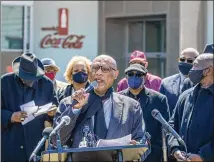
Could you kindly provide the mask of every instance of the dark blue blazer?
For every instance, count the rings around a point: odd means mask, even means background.
[[[182,78],[180,73],[173,75],[163,79],[161,83],[160,89],[160,93],[161,93],[167,97],[170,111],[170,113],[171,115],[175,106],[179,96],[182,92],[183,84],[183,82],[185,78]]]
[[[146,127],[146,131],[151,135],[151,154],[146,158],[145,162],[160,162],[162,159],[162,154],[163,156],[162,149],[162,138],[161,125],[157,120],[153,118],[151,114],[152,110],[157,109],[162,115],[165,119],[167,121],[169,120],[170,114],[167,100],[166,96],[165,96],[161,94],[160,93],[148,88],[145,88],[140,92],[139,97],[139,102],[140,102],[143,113],[143,117],[145,122]],[[132,98],[135,99],[134,97],[128,89],[124,90],[119,92],[119,93]]]
[[[54,93],[53,83],[47,77],[43,77],[34,84],[32,88],[28,87],[24,87],[22,82],[21,82],[19,77],[18,77],[13,73],[9,73],[1,76],[1,137],[2,145],[1,160],[4,161],[21,161],[19,162],[27,161],[31,153],[32,153],[38,142],[42,137],[42,132],[44,128],[44,121],[48,121],[52,120],[46,115],[41,115],[35,118],[35,119],[24,125],[20,123],[11,123],[11,117],[14,112],[21,111],[20,106],[21,105],[30,101],[34,100],[36,106],[40,106],[52,102],[58,106]]]

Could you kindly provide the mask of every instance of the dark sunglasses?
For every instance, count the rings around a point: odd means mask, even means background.
[[[140,77],[144,76],[144,74],[142,73],[137,72],[137,73],[132,72],[128,72],[127,75],[128,77],[132,77],[135,76],[139,78]]]
[[[180,58],[179,59],[180,62],[185,62],[186,59],[188,61],[186,62],[191,64],[195,61],[193,59],[189,58],[182,57]]]
[[[102,72],[106,73],[111,71],[112,70],[116,71],[117,70],[107,65],[101,65],[103,66],[97,65],[92,65],[91,68],[92,72],[97,72],[100,68]]]

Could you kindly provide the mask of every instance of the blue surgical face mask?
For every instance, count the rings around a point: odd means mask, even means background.
[[[189,72],[193,65],[188,63],[183,62],[179,62],[179,66],[177,67],[179,67],[179,71],[184,75],[188,75]]]
[[[192,70],[192,68],[189,72],[189,78],[193,83],[195,85],[199,83],[200,83],[200,81],[204,78],[203,73],[204,68],[203,70]]]
[[[129,87],[133,89],[137,89],[140,88],[141,84],[142,85],[144,81],[145,80],[141,77],[131,76],[133,77],[129,77],[128,79],[128,83]]]
[[[77,83],[85,83],[88,79],[88,74],[84,72],[78,72],[74,74],[73,75],[73,81]]]

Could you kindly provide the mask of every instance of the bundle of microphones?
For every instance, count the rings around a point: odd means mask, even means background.
[[[29,159],[29,161],[32,161],[36,156],[36,155],[44,144],[45,142],[48,138],[51,139],[54,135],[58,135],[57,134],[61,128],[70,124],[70,120],[71,120],[69,116],[63,116],[61,120],[54,129],[52,127],[48,127],[44,129],[42,134],[43,138],[41,139],[32,153]],[[89,127],[85,127],[83,130],[83,139],[81,145],[80,143],[80,147],[94,147],[96,143],[95,141],[94,143],[94,138],[92,134],[89,131]],[[93,81],[85,90],[86,93],[88,93],[94,89],[98,85],[97,81]],[[78,103],[78,101],[77,100],[73,100],[71,107],[72,107]]]
[[[46,139],[50,138],[49,139],[58,133],[61,128],[65,126],[70,124],[70,117],[68,116],[63,116],[60,122],[54,129],[50,127],[45,128],[42,134],[43,138],[41,139],[31,155],[29,161],[30,161],[37,156],[36,155],[41,148],[44,144],[46,140]],[[151,114],[153,117],[161,123],[166,132],[170,133],[177,138],[180,143],[186,147],[185,143],[182,139],[177,133],[168,123],[162,116],[160,112],[156,109],[154,109]],[[87,126],[85,126],[83,130],[83,138],[81,142],[80,143],[79,147],[96,147],[96,141],[97,141],[94,134],[91,133],[89,127]],[[86,93],[88,93],[96,87],[97,87],[97,81],[93,81],[85,90]],[[79,102],[77,100],[73,100],[71,107],[72,107]]]

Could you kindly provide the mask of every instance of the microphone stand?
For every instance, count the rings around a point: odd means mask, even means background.
[[[167,159],[167,151],[166,138],[166,132],[164,128],[162,126],[162,146],[163,154],[163,158],[164,162],[165,162],[169,161]]]
[[[60,133],[60,131],[57,131],[57,136],[56,134],[57,140],[57,147],[58,157],[58,161],[61,162],[61,153],[63,150],[61,146]]]

